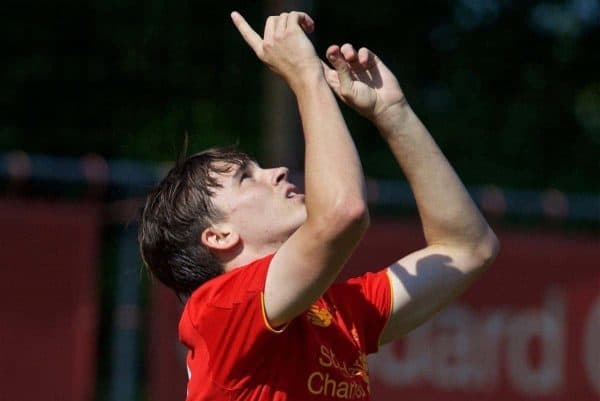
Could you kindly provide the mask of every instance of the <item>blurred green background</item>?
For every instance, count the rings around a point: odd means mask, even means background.
[[[63,1],[15,4],[0,15],[4,53],[8,56],[2,67],[0,151],[18,149],[30,152],[72,156],[93,152],[108,157],[160,162],[175,159],[186,131],[190,133],[192,152],[211,146],[238,143],[261,160],[266,152],[263,135],[265,70],[231,24],[228,13],[237,8],[260,33],[267,13],[286,2],[231,2],[92,0],[84,2]],[[598,159],[600,140],[600,4],[593,0],[536,1],[468,0],[407,2],[381,1],[368,3],[350,0],[295,2],[307,6],[316,20],[315,45],[321,56],[329,44],[349,42],[374,49],[398,76],[411,104],[425,122],[461,176],[469,184],[493,183],[505,187],[540,189],[551,187],[567,191],[592,192],[599,190]],[[400,174],[385,146],[366,122],[347,111],[348,120],[364,163],[367,176],[398,178]]]

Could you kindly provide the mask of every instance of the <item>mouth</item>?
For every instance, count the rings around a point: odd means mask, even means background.
[[[288,187],[285,192],[285,197],[289,199],[295,198],[298,197],[303,197],[303,194],[301,194],[297,192],[297,188],[293,185],[292,185]]]

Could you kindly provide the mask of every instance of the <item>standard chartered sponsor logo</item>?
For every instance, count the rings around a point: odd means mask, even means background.
[[[312,372],[308,377],[307,382],[307,387],[309,392],[314,395],[322,395],[334,398],[343,399],[358,399],[365,398],[369,392],[369,382],[366,358],[366,355],[361,355],[350,365],[345,362],[338,359],[332,349],[325,346],[321,346],[318,362],[323,369]],[[336,371],[341,374],[345,378],[340,380],[336,377],[332,377],[329,371]]]
[[[364,388],[359,383],[332,379],[328,373],[324,373],[316,370],[315,372],[311,373],[307,382],[309,393],[316,395],[323,395],[336,398],[345,399],[357,399],[364,398],[367,394]]]

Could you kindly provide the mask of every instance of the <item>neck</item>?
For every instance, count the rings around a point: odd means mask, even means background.
[[[244,266],[260,258],[276,252],[283,243],[272,243],[259,247],[254,247],[241,244],[232,251],[222,255],[220,259],[225,271],[228,272],[242,266]]]

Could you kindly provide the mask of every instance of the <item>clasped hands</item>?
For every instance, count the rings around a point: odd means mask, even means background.
[[[308,14],[296,11],[267,17],[263,37],[253,30],[243,17],[237,12],[231,13],[231,18],[242,36],[260,60],[287,82],[293,90],[312,79],[324,77],[331,88],[341,100],[362,115],[375,123],[388,117],[389,113],[398,113],[406,104],[406,100],[395,76],[373,52],[363,46],[357,52],[351,44],[329,46],[326,52],[326,58],[334,68],[319,59],[311,42],[306,35],[314,30],[315,23]]]

